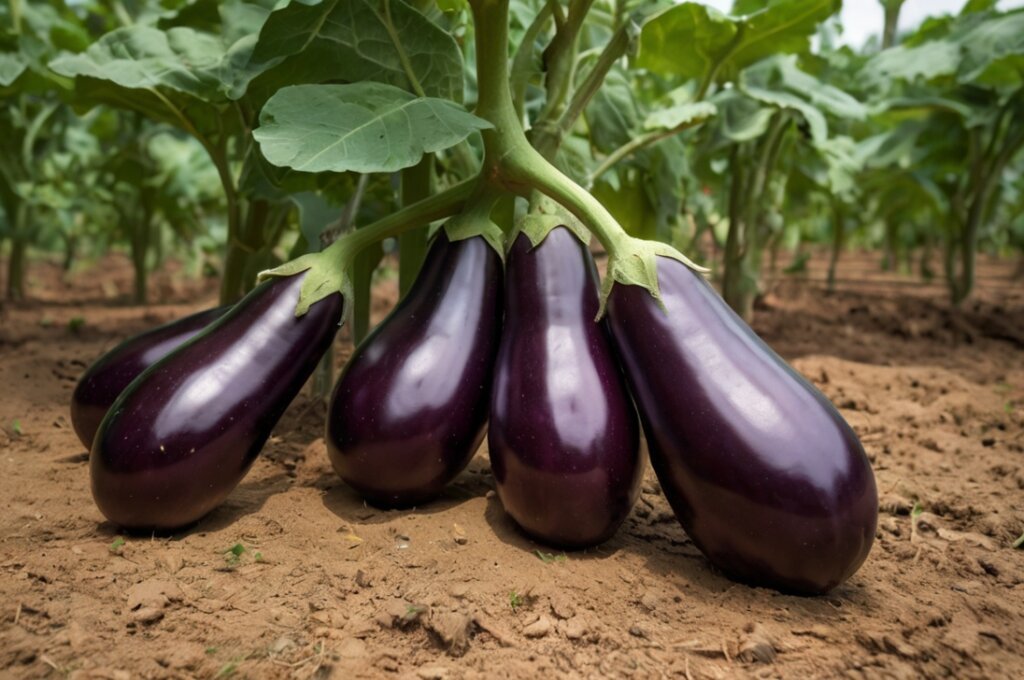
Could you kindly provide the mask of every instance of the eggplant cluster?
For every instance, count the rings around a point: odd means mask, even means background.
[[[507,514],[533,539],[568,549],[594,546],[615,534],[636,501],[644,465],[640,447],[641,425],[655,472],[676,516],[694,543],[717,567],[735,579],[797,593],[825,593],[855,572],[870,551],[877,519],[877,490],[868,459],[852,429],[823,395],[778,357],[692,269],[673,259],[658,258],[659,299],[637,286],[615,285],[609,298],[607,321],[598,321],[598,277],[589,251],[569,229],[558,226],[536,244],[521,233],[510,247],[506,264],[481,236],[453,241],[440,231],[410,292],[354,352],[333,390],[325,429],[329,459],[341,478],[368,501],[382,507],[409,507],[432,500],[466,467],[486,433],[498,495]],[[129,529],[177,529],[197,520],[225,499],[249,468],[281,415],[332,341],[343,312],[342,296],[334,294],[297,318],[293,314],[303,274],[266,281],[230,310],[210,310],[127,341],[88,370],[75,393],[72,410],[76,431],[89,446],[93,494],[104,516]]]

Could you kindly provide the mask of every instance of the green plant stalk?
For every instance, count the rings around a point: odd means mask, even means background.
[[[524,114],[525,100],[534,53],[534,46],[538,36],[552,16],[552,7],[546,3],[538,12],[530,26],[526,30],[514,58],[510,78],[512,92],[517,114],[521,120]]]
[[[591,174],[588,180],[591,185],[613,167],[625,158],[659,141],[673,136],[704,122],[702,119],[697,121],[689,121],[667,130],[658,130],[650,132],[635,138],[613,151]]]
[[[742,266],[743,234],[744,230],[742,202],[745,196],[745,171],[742,159],[742,145],[736,144],[730,155],[730,166],[733,170],[730,187],[729,202],[729,223],[725,247],[723,267],[722,290],[723,298],[735,309],[742,308],[739,292]]]
[[[11,301],[20,301],[24,299],[24,284],[26,269],[26,256],[28,244],[24,237],[14,236],[11,239],[11,249],[9,254],[8,265],[7,299]]]
[[[528,199],[531,190],[538,189],[568,209],[580,219],[602,243],[609,255],[619,254],[629,237],[604,206],[587,192],[562,174],[529,143],[517,118],[509,87],[507,68],[508,38],[508,0],[471,0],[476,32],[479,95],[476,114],[492,123],[493,127],[482,132],[485,149],[484,178]]]
[[[456,214],[460,212],[476,188],[478,178],[471,178],[453,186],[428,198],[406,207],[365,227],[352,231],[340,238],[326,252],[356,254],[367,247],[387,238],[397,237],[410,230]]]
[[[845,226],[845,211],[841,201],[837,198],[833,197],[831,204],[833,216],[833,238],[827,276],[827,288],[828,292],[835,292],[837,267],[845,242],[846,235]]]
[[[15,35],[20,35],[22,26],[22,0],[9,0],[9,4],[11,12],[12,24],[13,31]]]
[[[545,121],[553,121],[560,117],[573,85],[579,32],[594,0],[570,0],[568,14],[565,20],[559,25],[556,33],[544,53],[547,69],[546,80],[547,100],[538,120]]]
[[[427,229],[417,229],[407,232],[399,237],[399,293],[401,298],[405,296],[419,272],[426,255],[428,239]],[[401,172],[401,202],[403,206],[412,205],[431,196],[434,192],[434,156],[426,156],[416,165]]]
[[[970,200],[959,237],[960,270],[955,285],[951,286],[951,301],[957,307],[972,293],[975,279],[975,265],[978,234],[990,211],[990,202],[1003,169],[1024,146],[1024,126],[1020,126],[1014,133],[1009,133],[999,153],[987,163],[985,158],[978,154],[978,145],[980,140],[975,131],[971,132],[971,172],[968,180]]]
[[[603,84],[612,66],[624,55],[630,44],[629,26],[624,24],[618,28],[579,87],[574,91],[569,102],[565,107],[557,123],[549,123],[535,128],[531,140],[539,152],[547,159],[553,160],[565,136],[569,133]]]

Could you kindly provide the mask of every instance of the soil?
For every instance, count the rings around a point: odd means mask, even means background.
[[[1024,678],[1024,551],[1011,547],[1024,530],[1024,288],[1011,280],[1012,263],[982,262],[977,296],[960,313],[949,310],[941,286],[878,271],[878,255],[852,254],[841,263],[838,292],[823,293],[823,259],[817,256],[805,278],[780,280],[756,311],[755,329],[832,399],[859,434],[874,465],[881,496],[880,522],[873,551],[857,575],[825,597],[803,598],[733,583],[715,570],[686,538],[649,471],[639,503],[616,536],[596,549],[564,554],[531,542],[502,514],[484,448],[440,500],[411,511],[382,511],[366,505],[333,474],[321,435],[325,407],[306,392],[296,400],[246,479],[224,504],[191,529],[171,536],[123,536],[99,514],[90,496],[86,453],[68,424],[67,403],[76,380],[90,361],[128,335],[214,303],[214,284],[173,269],[158,276],[152,287],[160,303],[144,308],[127,305],[131,268],[116,256],[67,278],[49,264],[35,264],[29,279],[29,303],[0,311],[0,676],[98,678],[312,678],[652,677],[719,678],[903,677]],[[374,298],[377,318],[395,298],[394,279],[383,279]],[[340,366],[352,346],[344,330],[335,353]]]

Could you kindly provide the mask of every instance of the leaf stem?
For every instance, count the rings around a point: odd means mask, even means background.
[[[623,159],[646,147],[700,124],[704,122],[704,118],[685,122],[667,130],[658,130],[650,132],[635,138],[613,151],[589,176],[588,183],[591,185],[610,169]]]

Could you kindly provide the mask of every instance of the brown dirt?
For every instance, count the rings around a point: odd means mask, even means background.
[[[639,504],[616,537],[597,549],[562,556],[523,538],[503,514],[483,450],[440,500],[417,510],[385,512],[368,507],[336,478],[327,461],[322,435],[323,406],[304,394],[296,401],[246,479],[224,505],[190,530],[169,538],[120,538],[90,499],[86,455],[69,426],[65,409],[75,379],[90,361],[125,336],[213,302],[213,286],[170,275],[158,289],[167,303],[145,309],[123,306],[131,272],[116,257],[65,282],[47,265],[33,269],[29,304],[0,310],[0,675],[7,677],[187,678],[192,677],[662,677],[1024,677],[1024,552],[1009,547],[1024,529],[1024,289],[1009,282],[1010,263],[985,263],[977,301],[958,314],[947,310],[940,287],[919,287],[876,271],[876,256],[852,256],[844,262],[839,293],[822,295],[818,260],[807,281],[781,281],[758,311],[755,326],[773,346],[826,392],[860,434],[877,471],[882,506],[877,541],[867,563],[849,582],[823,598],[800,598],[732,583],[707,564],[679,527],[649,472]],[[377,316],[395,296],[391,280],[382,284]],[[238,543],[246,549],[236,560],[227,551]],[[339,339],[339,362],[350,343]],[[68,321],[85,320],[75,333]]]

